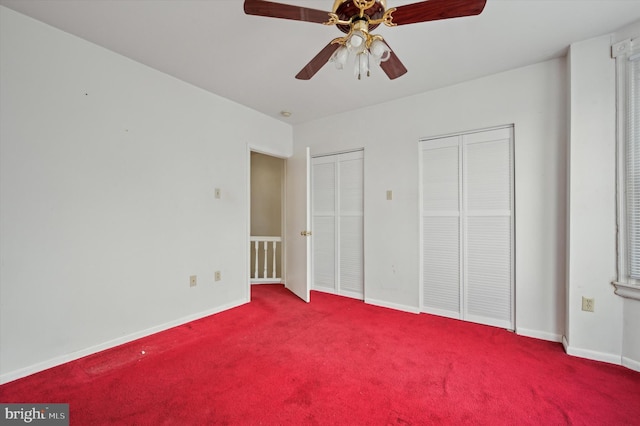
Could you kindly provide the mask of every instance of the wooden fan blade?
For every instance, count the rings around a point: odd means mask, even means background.
[[[322,49],[295,77],[297,79],[304,80],[308,80],[312,78],[329,60],[334,52],[341,46],[337,43],[330,43]]]
[[[272,2],[259,0],[245,0],[244,5],[244,10],[246,14],[251,15],[303,21],[317,23],[323,23],[329,21],[329,12],[291,5]]]
[[[397,56],[387,43],[384,41],[390,49],[390,57],[385,61],[380,63],[380,66],[390,79],[395,79],[405,74],[407,71],[406,67],[404,66]]]
[[[487,0],[428,0],[422,2],[399,6],[392,14],[392,22],[398,25],[402,25],[437,20],[476,15],[480,14],[483,10]]]

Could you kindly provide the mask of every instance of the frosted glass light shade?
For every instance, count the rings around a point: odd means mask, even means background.
[[[354,31],[349,38],[346,43],[347,48],[352,52],[356,53],[360,53],[366,49],[366,36],[360,31]]]
[[[344,46],[341,46],[335,51],[330,59],[330,61],[334,62],[335,65],[337,69],[343,69],[347,62],[349,53],[348,49]]]
[[[389,59],[390,55],[390,50],[388,46],[383,41],[379,40],[374,40],[371,44],[370,49],[369,49],[376,63],[378,64],[385,61]]]

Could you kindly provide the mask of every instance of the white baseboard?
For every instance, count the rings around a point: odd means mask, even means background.
[[[53,367],[85,357],[144,337],[209,316],[248,303],[242,299],[205,311],[190,315],[156,326],[115,339],[78,351],[63,355],[23,368],[5,373],[0,376],[0,385],[40,372]]]
[[[559,334],[556,334],[542,331],[516,327],[516,334],[521,335],[526,337],[530,337],[548,341],[557,342],[562,342],[563,336]]]
[[[383,301],[369,298],[365,298],[364,302],[368,304],[402,311],[417,314],[421,313],[418,307],[410,306]]]
[[[563,336],[562,341],[565,351],[569,355],[588,359],[605,362],[618,365],[622,365],[622,357],[619,355],[590,350],[589,349],[577,348],[569,345],[569,343],[566,338],[566,336]]]
[[[626,357],[622,357],[622,365],[632,370],[640,372],[640,361],[634,360]]]
[[[343,290],[339,292],[334,289],[319,287],[317,287],[310,290],[334,295],[342,297],[345,297],[358,300],[363,300],[363,296],[361,293],[353,292],[347,290]]]

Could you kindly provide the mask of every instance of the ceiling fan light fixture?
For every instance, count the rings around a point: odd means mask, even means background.
[[[382,24],[389,27],[446,19],[466,17],[479,15],[485,7],[487,0],[423,0],[387,9],[386,0],[335,0],[331,12],[272,1],[256,0],[244,0],[244,14],[309,22],[326,25],[334,25],[347,36],[334,39],[317,54],[295,77],[301,80],[309,80],[330,60],[335,62],[337,68],[341,69],[345,66],[342,55],[338,61],[336,50],[345,45],[351,55],[356,57],[359,78],[366,63],[366,74],[368,74],[370,62],[369,56],[373,56],[373,62],[381,66],[381,62],[389,61],[380,67],[391,81],[405,74],[407,69],[380,36],[372,35],[368,32]],[[374,43],[377,39],[381,43]],[[349,57],[347,63],[353,58]]]

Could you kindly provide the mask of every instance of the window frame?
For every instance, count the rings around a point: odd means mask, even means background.
[[[627,220],[627,205],[626,192],[627,170],[627,148],[630,141],[630,135],[628,117],[630,106],[633,81],[631,77],[631,67],[629,58],[640,55],[640,38],[624,40],[612,46],[612,56],[616,61],[617,118],[616,127],[616,156],[617,160],[616,175],[617,217],[617,280],[612,282],[616,294],[623,297],[640,300],[640,279],[630,278],[629,265],[629,240]],[[640,91],[640,87],[636,87],[635,91]],[[640,122],[633,124],[640,127]]]

